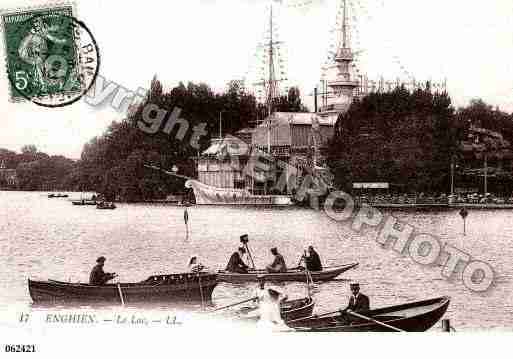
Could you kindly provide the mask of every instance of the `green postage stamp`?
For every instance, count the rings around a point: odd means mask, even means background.
[[[68,105],[77,101],[93,84],[98,72],[99,64],[99,52],[97,44],[91,32],[84,23],[76,19],[73,15],[73,8],[70,4],[33,9],[19,10],[8,12],[2,14],[2,21],[7,73],[9,81],[11,100],[15,102],[29,100],[39,105],[49,107],[56,107]]]

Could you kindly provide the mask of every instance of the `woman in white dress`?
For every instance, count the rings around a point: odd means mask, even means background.
[[[259,315],[258,328],[265,328],[273,330],[290,330],[281,317],[281,302],[288,298],[274,288],[265,288],[265,277],[259,277],[259,287],[256,291],[256,295],[258,304],[258,313]]]

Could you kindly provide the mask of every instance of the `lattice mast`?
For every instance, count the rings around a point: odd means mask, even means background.
[[[354,55],[349,42],[347,7],[347,0],[343,0],[342,3],[343,13],[342,17],[341,36],[341,42],[337,50],[334,60],[337,73],[335,77],[330,81],[328,82],[328,86],[334,93],[333,105],[335,110],[345,110],[346,108],[352,101],[355,89],[358,87],[358,82],[353,80],[351,74],[351,66],[354,60]]]

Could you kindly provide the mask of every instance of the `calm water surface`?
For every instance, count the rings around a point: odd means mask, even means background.
[[[46,193],[22,192],[0,192],[0,308],[30,304],[26,278],[67,280],[87,282],[90,269],[99,255],[107,256],[106,270],[118,272],[120,282],[140,281],[154,273],[184,272],[190,255],[198,255],[204,264],[215,270],[224,268],[231,253],[238,247],[240,234],[249,233],[250,245],[256,265],[262,267],[272,261],[269,248],[277,246],[290,266],[294,266],[305,247],[311,244],[317,248],[326,266],[359,261],[360,267],[343,274],[335,281],[315,285],[313,292],[316,303],[315,312],[330,311],[346,305],[349,296],[348,281],[355,280],[361,283],[363,292],[370,296],[373,307],[448,295],[453,299],[446,316],[458,330],[513,329],[512,266],[513,211],[471,211],[467,221],[467,236],[462,236],[462,221],[457,211],[393,212],[397,217],[424,232],[432,234],[468,253],[491,264],[496,271],[497,280],[494,288],[483,294],[472,293],[458,281],[452,282],[442,279],[440,266],[422,266],[381,246],[373,240],[375,231],[367,229],[360,233],[353,232],[347,223],[337,223],[321,212],[295,208],[189,207],[190,237],[186,240],[183,207],[165,205],[121,204],[113,211],[101,211],[92,206],[74,206],[66,199],[47,199]],[[220,284],[213,293],[214,305],[223,305],[247,298],[253,293],[255,284],[239,285]],[[281,286],[290,298],[304,296],[306,291],[304,284],[291,283]]]

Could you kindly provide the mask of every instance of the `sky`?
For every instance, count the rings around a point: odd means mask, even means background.
[[[456,107],[466,105],[470,99],[479,98],[508,112],[513,112],[513,8],[509,0],[429,0],[351,0],[354,4],[350,7],[351,43],[358,52],[358,69],[372,78],[380,77],[406,79],[405,70],[417,80],[447,80],[448,90]],[[218,91],[223,90],[228,81],[253,74],[258,62],[254,55],[266,29],[269,0],[188,0],[129,2],[124,1],[76,0],[76,17],[85,22],[97,40],[101,55],[100,75],[134,91],[140,87],[147,88],[155,73],[167,89],[181,81],[205,82]],[[11,103],[9,99],[3,46],[0,47],[0,147],[18,151],[24,144],[35,144],[40,151],[79,159],[83,145],[93,137],[101,135],[110,122],[124,118],[122,114],[107,106],[94,107],[82,101],[66,107],[55,109],[43,108],[32,103]],[[286,64],[288,84],[299,86],[304,102],[312,109],[312,93],[320,78],[322,65],[332,44],[339,0],[283,0],[274,4],[276,21]],[[0,9],[15,9],[46,3],[41,1],[13,0],[0,0]]]

